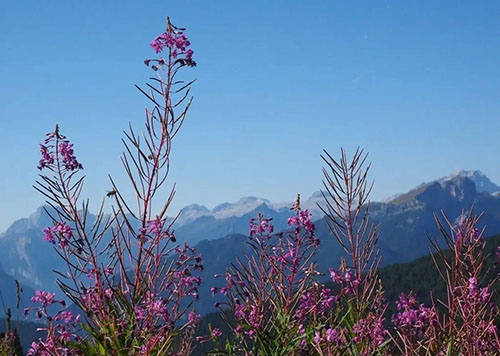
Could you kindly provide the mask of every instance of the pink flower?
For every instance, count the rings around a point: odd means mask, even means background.
[[[190,312],[188,315],[188,319],[189,323],[194,324],[192,325],[197,326],[200,322],[201,318],[200,314],[198,314],[195,312]]]
[[[44,291],[38,290],[34,293],[36,294],[31,299],[33,303],[41,303],[42,307],[46,307],[52,304],[54,304],[54,301],[55,293],[51,293]]]
[[[342,279],[339,273],[334,270],[335,269],[329,268],[330,276],[333,282],[338,283],[342,283]]]
[[[188,65],[195,64],[192,60],[193,50],[189,49],[188,48],[191,44],[187,37],[183,32],[179,31],[173,31],[169,33],[165,32],[156,37],[150,44],[156,53],[162,52],[165,48],[169,48],[171,54],[174,59],[180,55],[184,55]],[[146,64],[147,65],[149,65],[149,60]]]
[[[43,240],[53,244],[55,244],[55,238],[57,235],[59,242],[59,247],[64,248],[68,245],[73,236],[72,229],[64,222],[56,222],[54,226],[46,228],[42,231],[44,232]]]
[[[211,337],[216,339],[220,337],[222,334],[222,333],[219,328],[215,328],[213,329],[212,329],[211,333]]]
[[[329,343],[335,344],[338,347],[342,345],[343,344],[343,340],[342,339],[341,334],[338,330],[330,328],[329,327],[326,331],[326,341]]]
[[[234,307],[234,314],[235,318],[239,320],[245,317],[245,312],[246,308],[245,305],[241,304],[235,304]]]
[[[46,228],[42,231],[44,232],[43,240],[53,244],[55,244],[55,240],[53,235],[52,232],[51,228]]]
[[[83,168],[81,164],[79,163],[74,155],[73,146],[74,145],[66,141],[59,144],[59,153],[62,155],[63,163],[65,167],[68,171],[73,171],[77,169],[81,169]]]
[[[156,53],[160,53],[163,49],[165,45],[164,43],[160,41],[158,37],[157,38],[153,40],[150,44],[150,46],[154,49]]]
[[[42,169],[53,164],[54,162],[54,154],[49,152],[47,147],[41,144],[40,145],[40,150],[42,157],[42,158],[39,162],[38,169]]]
[[[322,342],[323,340],[321,336],[319,331],[315,331],[314,342],[318,344]]]
[[[243,327],[240,325],[238,325],[235,329],[236,336],[237,335],[241,335],[243,332]]]
[[[108,299],[111,299],[113,295],[113,290],[110,288],[108,288],[105,290],[105,294]]]

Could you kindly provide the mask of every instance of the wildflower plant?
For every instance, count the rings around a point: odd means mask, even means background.
[[[161,208],[156,211],[156,202],[169,173],[172,142],[183,123],[192,101],[190,92],[193,81],[186,82],[178,78],[182,69],[196,66],[185,29],[174,26],[167,18],[166,30],[151,42],[151,48],[163,57],[144,60],[144,64],[153,70],[155,75],[147,85],[147,90],[137,87],[152,103],[151,109],[146,109],[145,133],[136,133],[131,124],[123,140],[125,148],[121,161],[134,193],[133,199],[127,199],[110,176],[111,189],[103,199],[96,217],[92,218],[89,213],[89,201],[80,198],[84,183],[83,167],[76,157],[73,145],[61,132],[59,127],[47,135],[40,147],[41,157],[38,167],[42,172],[35,188],[45,196],[51,209],[46,209],[54,224],[45,229],[43,239],[52,244],[67,266],[66,272],[59,271],[58,283],[64,293],[84,313],[79,317],[62,310],[54,316],[49,315],[48,306],[54,303],[54,294],[39,291],[32,301],[41,304],[36,310],[36,315],[47,320],[47,340],[35,343],[30,351],[32,355],[59,355],[74,354],[97,355],[162,355],[166,354],[189,355],[192,350],[191,340],[200,318],[190,307],[198,297],[199,273],[202,269],[201,258],[189,245],[177,245],[172,225],[177,217],[167,217],[167,212],[175,192],[173,187]],[[82,337],[61,327],[57,320],[85,330]],[[111,200],[111,214],[105,214],[106,200]]]
[[[312,259],[319,245],[319,241],[314,235],[315,227],[311,220],[311,214],[306,210],[300,210],[300,198],[293,207],[296,215],[287,220],[291,230],[284,233],[273,234],[274,230],[271,219],[264,218],[261,214],[257,219],[250,220],[250,237],[248,243],[254,253],[246,256],[244,260],[238,260],[228,268],[223,276],[225,280],[224,286],[211,289],[216,293],[220,293],[226,296],[226,302],[218,304],[220,308],[229,307],[237,324],[227,321],[235,338],[223,345],[217,340],[220,335],[218,329],[211,329],[211,333],[206,337],[200,337],[199,341],[204,342],[212,340],[216,347],[214,354],[284,355],[302,349],[308,335],[313,338],[313,329],[305,331],[304,327],[312,314],[326,312],[334,301],[334,297],[329,295],[329,291],[314,283],[317,272]],[[309,300],[314,300],[312,293],[322,293],[324,306],[321,310],[311,310]]]
[[[80,329],[80,315],[76,315],[71,311],[63,309],[58,311],[53,316],[49,310],[54,305],[59,304],[65,307],[65,301],[55,299],[55,293],[51,293],[43,291],[36,291],[34,296],[32,297],[32,301],[36,306],[25,309],[25,316],[34,311],[37,319],[43,322],[45,326],[37,328],[37,331],[45,332],[46,336],[45,340],[40,339],[32,343],[31,348],[27,351],[27,356],[74,355],[85,355],[82,351],[77,348],[71,347],[72,343],[82,341],[77,334]]]
[[[493,301],[493,285],[498,282],[498,275],[485,270],[485,242],[483,238],[484,228],[480,231],[477,226],[481,216],[474,216],[471,210],[468,214],[462,213],[456,222],[451,222],[443,212],[443,220],[436,217],[436,221],[444,241],[441,245],[437,239],[431,240],[434,251],[433,258],[440,275],[446,285],[447,296],[446,300],[438,300],[436,305],[429,308],[419,305],[417,315],[405,315],[397,313],[395,323],[397,334],[396,344],[399,350],[407,355],[493,355],[497,355],[500,349],[500,340],[498,336],[497,324],[500,314],[498,306]],[[407,309],[410,304],[416,305],[415,302],[405,300],[399,309]],[[443,243],[449,250],[442,250]],[[415,324],[410,328],[406,327],[411,323]]]
[[[349,263],[343,258],[339,269],[330,268],[330,277],[337,287],[334,291],[318,282],[318,278],[321,274],[316,268],[314,258],[320,243],[314,234],[315,228],[308,210],[300,210],[300,198],[294,206],[295,215],[288,219],[288,224],[292,230],[287,233],[274,234],[269,220],[261,217],[250,222],[250,243],[254,253],[246,258],[245,262],[239,260],[226,271],[226,285],[220,289],[228,301],[220,307],[229,307],[235,317],[236,325],[226,318],[233,332],[233,339],[222,345],[213,333],[200,341],[212,340],[217,347],[213,354],[294,355],[382,355],[390,338],[384,324],[385,307],[382,289],[376,274],[379,259],[375,249],[378,235],[376,226],[368,221],[367,197],[370,190],[366,180],[368,168],[362,169],[366,157],[360,149],[354,156],[352,162],[348,162],[344,150],[339,163],[329,155],[324,159],[331,171],[324,170],[326,191],[324,195],[326,201],[325,214],[333,233],[350,258]]]
[[[325,205],[320,207],[323,211],[330,230],[347,257],[342,259],[338,270],[330,269],[331,280],[340,286],[341,303],[340,308],[342,317],[338,326],[345,331],[345,337],[347,341],[347,348],[342,354],[357,355],[372,355],[385,354],[387,345],[390,340],[388,332],[384,325],[384,315],[386,307],[383,290],[377,272],[380,261],[379,251],[377,247],[378,237],[378,226],[369,219],[369,208],[370,204],[368,200],[373,184],[367,181],[370,164],[366,164],[367,156],[362,149],[357,149],[350,161],[347,157],[346,153],[342,148],[341,157],[338,161],[325,151],[322,157],[327,166],[323,170],[324,178],[323,182],[324,188],[323,194]]]

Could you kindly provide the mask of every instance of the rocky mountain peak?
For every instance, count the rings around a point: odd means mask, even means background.
[[[453,172],[449,175],[438,180],[441,184],[455,179],[458,177],[470,179],[474,184],[477,192],[486,192],[490,194],[493,194],[500,191],[500,187],[491,181],[482,171],[478,170],[461,170]]]
[[[442,188],[448,193],[455,199],[461,201],[471,201],[477,193],[476,185],[468,176],[458,175],[451,179],[441,183]]]

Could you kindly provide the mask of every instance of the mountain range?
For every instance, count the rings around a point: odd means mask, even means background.
[[[475,213],[484,212],[480,223],[487,226],[487,235],[500,234],[500,188],[479,171],[460,171],[431,182],[422,184],[406,193],[396,196],[385,202],[373,202],[370,207],[370,218],[379,224],[380,237],[379,244],[383,258],[382,265],[406,262],[429,253],[429,245],[426,235],[438,235],[434,214],[443,210],[451,220],[458,217],[462,211],[474,206]],[[292,202],[273,203],[265,199],[254,197],[245,197],[234,203],[223,203],[212,209],[199,205],[193,204],[184,208],[175,226],[178,241],[187,242],[203,255],[205,264],[204,283],[200,292],[202,314],[211,311],[214,300],[210,296],[210,287],[219,283],[212,275],[224,272],[225,268],[238,257],[249,251],[246,242],[250,219],[261,213],[266,217],[272,217],[276,231],[286,230]],[[39,288],[58,291],[53,270],[65,270],[63,263],[50,244],[42,240],[42,230],[52,223],[40,207],[32,216],[15,221],[0,237],[0,261],[2,270],[29,288]],[[317,192],[310,197],[302,200],[301,206],[310,210],[316,218],[316,236],[321,239],[321,246],[316,257],[319,269],[326,272],[330,266],[337,267],[343,253],[331,234],[318,206],[323,200],[321,193]],[[8,289],[0,277],[0,292]]]

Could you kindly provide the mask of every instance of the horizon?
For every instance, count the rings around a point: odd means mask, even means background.
[[[111,4],[62,4],[27,1],[0,5],[0,42],[5,53],[0,58],[0,94],[5,102],[0,108],[0,164],[5,172],[0,179],[0,232],[4,232],[15,220],[28,216],[45,201],[33,188],[39,156],[38,144],[57,122],[75,146],[75,152],[83,164],[88,178],[84,196],[97,204],[108,188],[107,173],[111,173],[121,186],[127,186],[119,160],[122,132],[130,121],[140,129],[147,101],[133,86],[145,83],[149,73],[141,62],[154,54],[148,44],[162,29],[163,18],[169,14],[174,24],[188,28],[198,66],[184,74],[198,80],[193,87],[194,105],[173,147],[171,184],[178,183],[172,212],[193,203],[211,207],[247,196],[263,197],[273,202],[293,201],[298,192],[305,198],[321,188],[322,148],[337,158],[341,146],[347,149],[349,156],[358,145],[366,150],[373,165],[370,176],[375,183],[371,201],[378,201],[447,175],[456,170],[481,170],[493,183],[500,183],[500,165],[494,163],[493,153],[499,150],[500,74],[496,59],[500,53],[500,4],[468,4],[421,2],[370,4],[361,8],[345,3],[321,3],[314,7],[298,2],[206,3],[149,1],[146,5],[123,0],[118,9]]]
[[[183,209],[193,207],[204,208],[208,210],[208,212],[213,213],[218,208],[227,204],[234,205],[248,199],[261,200],[272,209],[279,209],[288,203],[292,206],[294,201],[271,201],[265,197],[255,196],[243,196],[234,201],[226,201],[217,203],[211,206],[208,206],[194,202],[181,207],[176,213],[180,212]],[[481,174],[489,180],[490,179],[480,170],[457,170],[445,176],[437,178],[433,180],[421,183],[404,192],[395,193],[380,200],[371,200],[371,202],[378,203],[389,203],[394,199],[398,197],[409,193],[414,190],[431,183],[436,182],[444,181],[448,178],[456,177],[464,173],[477,173]],[[0,229],[0,234],[5,233],[16,221],[29,218],[43,208],[48,206],[45,202],[43,204],[35,208],[36,209],[25,216],[20,216],[13,221],[7,224],[7,226],[4,230]],[[324,189],[320,189],[307,196],[301,196],[301,201],[308,201]],[[230,215],[233,216],[241,216],[245,214],[240,212]],[[313,220],[321,219],[318,217],[313,214]],[[217,219],[223,219],[231,216],[220,217],[218,218],[214,216]],[[495,185],[497,185],[495,181],[489,181]],[[90,211],[91,215],[96,212]]]

